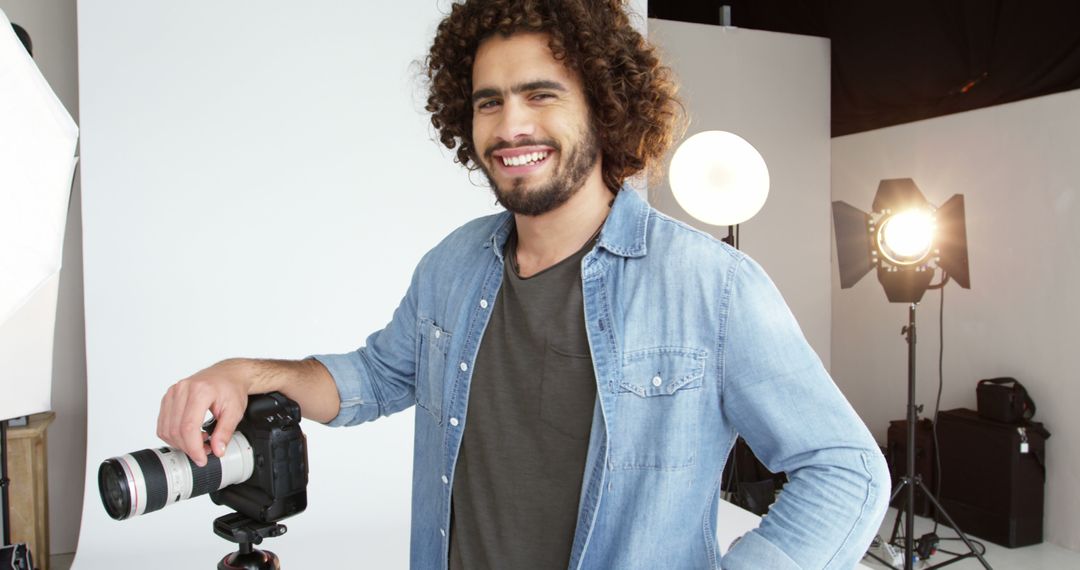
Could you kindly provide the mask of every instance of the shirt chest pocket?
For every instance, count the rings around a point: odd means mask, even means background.
[[[612,426],[610,459],[613,468],[630,469],[678,469],[693,465],[699,440],[698,432],[704,401],[702,394],[707,351],[680,347],[658,347],[624,353],[622,372],[616,387],[617,422]]]
[[[419,323],[419,337],[415,392],[417,405],[433,415],[436,422],[441,422],[444,387],[443,379],[446,371],[446,366],[451,338],[451,334],[437,325],[434,321],[423,317]]]

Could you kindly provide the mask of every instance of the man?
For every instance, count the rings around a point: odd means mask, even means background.
[[[455,6],[439,28],[428,59],[431,121],[462,164],[483,170],[506,213],[475,220],[455,231],[423,258],[392,321],[355,352],[296,361],[226,360],[172,386],[163,399],[158,434],[202,464],[209,450],[220,455],[251,394],[278,390],[298,401],[307,417],[333,425],[354,425],[416,405],[412,530],[413,568],[850,568],[860,558],[880,522],[889,490],[884,461],[869,433],[823,369],[774,286],[754,262],[727,246],[654,211],[623,184],[628,177],[657,161],[669,146],[678,109],[673,82],[643,38],[632,29],[619,0],[471,0]],[[787,472],[790,482],[759,528],[747,534],[721,560],[715,534],[719,480],[736,433],[742,434],[770,470]],[[208,409],[218,418],[218,428],[207,443],[198,427]]]

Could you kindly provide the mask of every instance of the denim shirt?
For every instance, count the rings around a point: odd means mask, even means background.
[[[569,569],[741,569],[852,568],[863,555],[885,512],[890,483],[883,456],[863,423],[829,377],[774,285],[754,261],[723,243],[651,209],[634,191],[620,191],[596,244],[581,263],[585,321],[598,387]],[[369,336],[365,346],[349,354],[317,356],[334,377],[341,399],[340,413],[329,425],[354,425],[416,405],[412,497],[411,568],[446,569],[454,469],[466,422],[472,367],[503,277],[503,248],[513,222],[506,212],[472,221],[452,233],[420,261],[406,295],[386,328]],[[788,473],[789,482],[759,527],[741,537],[722,558],[716,537],[717,503],[723,466],[739,433],[771,471]]]

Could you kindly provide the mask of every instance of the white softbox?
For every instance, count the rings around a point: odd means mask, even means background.
[[[63,239],[75,161],[74,155],[78,133],[77,126],[54,93],[15,34],[5,14],[0,10],[0,420],[48,410],[50,406],[52,347]]]

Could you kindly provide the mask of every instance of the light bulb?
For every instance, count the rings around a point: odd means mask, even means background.
[[[900,265],[912,265],[923,261],[931,252],[936,228],[932,215],[926,210],[919,209],[906,211],[887,217],[881,224],[877,236],[878,246],[883,256],[891,262]]]
[[[669,180],[673,195],[685,211],[695,218],[709,224],[721,226],[739,224],[750,219],[763,207],[769,192],[769,173],[764,159],[750,143],[733,133],[722,131],[705,131],[691,136],[680,145],[672,157],[669,173]]]

